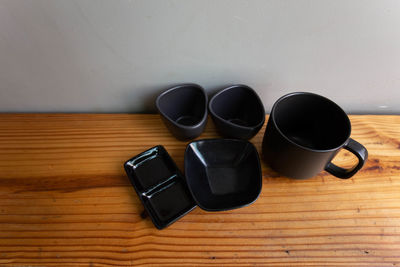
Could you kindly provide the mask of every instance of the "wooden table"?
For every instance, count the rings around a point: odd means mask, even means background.
[[[299,181],[280,177],[263,164],[263,188],[259,199],[248,207],[225,212],[206,212],[198,208],[164,230],[157,230],[149,219],[141,219],[142,207],[122,168],[125,160],[155,145],[163,144],[181,169],[186,142],[177,141],[169,134],[157,115],[129,115],[1,114],[0,119],[0,266],[58,266],[71,265],[94,266],[100,265],[211,266],[231,265],[246,266],[262,265],[287,266],[291,265],[400,266],[400,116],[351,116],[353,130],[352,137],[366,146],[369,151],[369,160],[361,171],[350,180],[339,180],[324,172],[312,179]],[[349,153],[342,152],[335,161],[348,166],[353,160]],[[216,137],[214,126],[210,119],[206,131],[200,138]],[[260,149],[264,128],[251,141]]]

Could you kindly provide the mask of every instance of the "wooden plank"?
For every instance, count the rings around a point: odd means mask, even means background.
[[[142,207],[123,170],[122,164],[127,159],[155,145],[163,144],[182,170],[184,151],[187,142],[178,141],[169,134],[157,115],[91,114],[0,114],[0,266],[116,265],[215,266],[227,265],[244,266],[263,265],[286,266],[291,265],[394,266],[400,263],[400,116],[350,115],[353,130],[352,137],[366,146],[369,151],[369,159],[364,168],[350,180],[339,180],[324,172],[312,179],[299,181],[281,177],[272,171],[263,163],[263,189],[260,198],[248,207],[226,212],[205,212],[198,208],[166,229],[158,231],[149,220],[140,218]],[[349,153],[343,152],[334,160],[342,165],[351,165],[354,159]],[[218,137],[210,119],[205,132],[200,138]],[[251,140],[260,151],[264,128]]]

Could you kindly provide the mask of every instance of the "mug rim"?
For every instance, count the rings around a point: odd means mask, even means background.
[[[160,94],[157,98],[156,101],[156,106],[159,113],[170,122],[174,125],[180,128],[185,129],[193,129],[197,128],[204,123],[208,115],[207,104],[208,106],[208,97],[204,89],[204,88],[197,84],[193,83],[184,83],[186,84],[181,84],[168,89]],[[178,90],[184,87],[192,87],[193,89],[200,90],[200,91],[203,95],[205,99],[205,103],[203,116],[199,122],[193,125],[184,125],[177,122],[173,120],[168,116],[166,114],[160,107],[160,99],[172,91]]]
[[[333,101],[323,96],[314,93],[308,92],[293,92],[285,95],[279,98],[274,104],[271,110],[270,117],[272,117],[272,121],[275,127],[281,136],[283,137],[290,143],[305,150],[311,151],[314,152],[331,152],[339,149],[343,147],[348,141],[350,137],[351,133],[351,123],[349,118],[345,111],[337,104]],[[302,145],[295,142],[286,136],[281,130],[278,126],[276,120],[274,111],[280,102],[285,99],[297,95],[305,95],[310,96],[317,97],[324,101],[326,101],[332,104],[343,114],[346,119],[346,123],[348,127],[348,133],[346,139],[339,145],[333,148],[327,149],[315,149],[308,147]]]

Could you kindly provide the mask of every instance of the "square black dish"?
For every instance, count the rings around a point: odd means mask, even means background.
[[[185,153],[185,173],[187,184],[192,195],[198,206],[203,209],[209,211],[217,211],[228,210],[242,207],[253,203],[258,197],[261,191],[262,185],[262,175],[260,162],[257,150],[250,142],[244,140],[224,139],[205,139],[192,142],[187,146]]]
[[[161,229],[171,224],[192,210],[196,205],[188,190],[184,177],[172,159],[163,146],[156,146],[128,160],[124,165],[125,170],[138,196],[157,229]]]

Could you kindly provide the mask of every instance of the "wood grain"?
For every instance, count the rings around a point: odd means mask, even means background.
[[[185,143],[178,141],[169,134],[157,115],[19,114],[0,114],[0,266],[98,266],[102,265],[205,266],[265,266],[327,265],[358,266],[400,266],[400,116],[350,116],[353,130],[352,137],[366,146],[369,151],[369,159],[364,168],[350,180],[339,180],[324,172],[310,180],[298,181],[280,177],[263,164],[263,189],[260,198],[250,207],[224,212],[205,212],[198,208],[166,229],[157,231],[149,219],[140,218],[142,207],[123,170],[123,161],[155,145],[163,144],[182,169]],[[334,160],[342,165],[351,164],[354,157],[344,151]],[[210,119],[206,131],[200,138],[218,137]],[[251,141],[260,149],[264,128]]]

